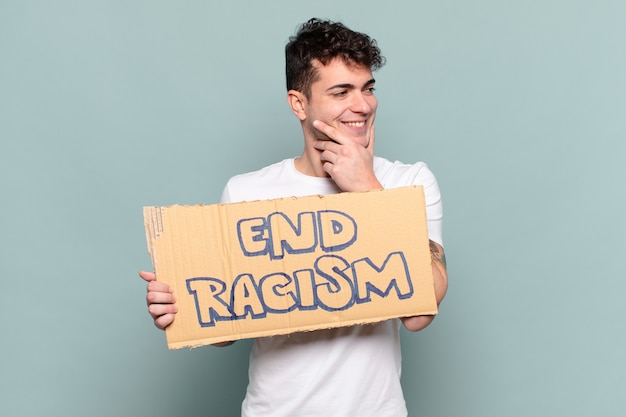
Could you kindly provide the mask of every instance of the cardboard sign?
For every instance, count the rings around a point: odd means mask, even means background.
[[[173,287],[179,309],[174,322],[166,329],[168,348],[174,349],[242,339],[376,322],[399,317],[437,313],[427,231],[424,194],[421,186],[387,190],[224,204],[188,206],[144,207],[144,218],[148,246],[157,278]]]

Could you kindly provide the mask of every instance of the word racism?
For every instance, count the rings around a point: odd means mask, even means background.
[[[217,277],[198,277],[186,279],[188,293],[194,297],[199,324],[203,327],[215,326],[216,322],[238,320],[246,318],[259,319],[271,314],[283,314],[296,310],[315,310],[338,311],[348,309],[356,304],[368,303],[375,297],[385,298],[394,293],[398,299],[410,298],[414,292],[406,259],[401,251],[390,252],[379,265],[366,257],[350,262],[339,254],[357,242],[357,225],[354,218],[343,212],[334,210],[300,212],[295,220],[280,212],[275,212],[265,217],[248,218],[237,221],[237,235],[240,248],[245,257],[269,257],[269,261],[280,261],[286,256],[320,253],[311,267],[288,272],[282,271],[255,277],[251,272],[241,273],[228,283]]]

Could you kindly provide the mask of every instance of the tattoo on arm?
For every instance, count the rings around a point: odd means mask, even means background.
[[[441,246],[430,240],[429,243],[430,248],[431,256],[432,259],[438,261],[445,267],[447,267],[445,254]]]

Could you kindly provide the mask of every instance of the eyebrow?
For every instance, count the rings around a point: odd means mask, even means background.
[[[335,89],[351,89],[356,88],[354,84],[346,83],[342,83],[344,84],[338,84],[330,87],[325,91],[329,91]],[[366,87],[375,83],[375,79],[373,78],[372,78],[363,85],[363,87]]]

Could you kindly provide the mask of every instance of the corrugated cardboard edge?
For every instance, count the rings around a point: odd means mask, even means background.
[[[331,326],[327,323],[314,327],[309,326],[300,328],[292,327],[285,332],[277,331],[269,335],[267,332],[250,332],[245,334],[245,337],[228,337],[204,338],[191,340],[183,342],[168,342],[168,349],[173,350],[184,348],[194,349],[195,348],[223,342],[233,342],[239,340],[253,339],[258,337],[287,336],[291,334],[308,332],[322,330],[360,325],[372,325],[392,319],[400,319],[393,314],[392,316],[380,316],[376,320],[368,319],[364,321],[357,320],[347,321],[342,321],[341,325]],[[437,315],[437,308],[433,311],[423,313],[423,315]]]
[[[151,206],[143,208],[144,223],[146,235],[146,240],[148,248],[148,251],[151,257],[153,268],[156,268],[156,256],[154,243],[163,232],[163,219],[162,219],[164,208],[162,207]]]

